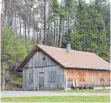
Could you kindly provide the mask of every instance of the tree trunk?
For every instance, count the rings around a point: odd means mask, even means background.
[[[3,68],[3,78],[2,76],[3,82],[2,89],[5,90],[5,68]]]
[[[45,38],[46,40],[46,0],[44,0],[44,31],[43,42],[46,43]]]

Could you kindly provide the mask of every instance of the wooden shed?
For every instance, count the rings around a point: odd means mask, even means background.
[[[81,51],[71,50],[70,45],[69,43],[66,49],[42,45],[36,45],[33,49],[21,64],[17,69],[16,71],[21,72],[22,70],[23,78],[23,90],[38,90],[57,89],[76,88],[85,87],[83,88],[90,87],[94,87],[109,86],[110,84],[110,70],[109,63],[94,53],[86,52]]]

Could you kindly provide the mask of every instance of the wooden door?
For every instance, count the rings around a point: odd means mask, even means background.
[[[44,72],[39,72],[39,90],[44,89]]]

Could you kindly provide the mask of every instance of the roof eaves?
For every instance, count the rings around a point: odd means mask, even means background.
[[[88,69],[93,70],[101,70],[110,71],[110,69],[106,69],[100,68],[101,69],[95,68],[87,68],[75,67],[65,67],[68,69],[75,69],[73,68],[78,69],[86,69],[90,70]]]

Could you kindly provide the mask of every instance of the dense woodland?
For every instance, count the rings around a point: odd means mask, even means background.
[[[5,86],[5,81],[10,82],[17,85],[21,85],[22,78],[20,73],[15,73],[15,70],[35,44],[43,44],[52,46],[65,48],[68,43],[70,43],[72,49],[77,50],[92,52],[94,52],[101,57],[109,62],[110,37],[110,4],[109,0],[89,0],[89,4],[84,0],[3,0],[2,7],[2,13],[1,17],[2,27],[2,48],[1,46],[2,56],[1,58],[2,62],[2,82]]]

